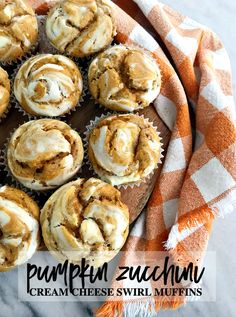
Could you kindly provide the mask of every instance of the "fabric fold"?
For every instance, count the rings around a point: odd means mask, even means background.
[[[206,250],[215,216],[223,216],[234,209],[235,202],[236,176],[235,172],[236,168],[236,130],[234,120],[234,104],[232,92],[232,82],[229,58],[221,42],[215,34],[206,27],[176,12],[158,1],[152,0],[134,0],[139,7],[132,11],[132,16],[140,16],[140,9],[153,27],[167,49],[174,63],[173,67],[157,42],[145,29],[121,9],[130,6],[122,1],[115,1],[121,8],[114,6],[114,12],[118,26],[117,40],[123,44],[137,45],[149,51],[156,59],[160,66],[162,73],[162,88],[160,94],[154,103],[157,112],[171,131],[171,137],[161,174],[158,180],[148,204],[144,217],[140,217],[132,231],[125,246],[126,258],[131,251],[142,251],[147,252],[168,250],[173,259],[183,265],[190,262],[196,263],[199,259],[202,261]],[[108,300],[97,312],[97,316],[123,316],[133,316],[134,310],[127,307],[135,306],[135,302],[113,302]],[[162,309],[176,309],[185,302],[184,298],[155,298],[153,300],[156,312]],[[153,312],[151,303],[144,316],[150,316]],[[148,303],[136,301],[136,307],[144,306]],[[112,286],[117,286],[115,281]]]

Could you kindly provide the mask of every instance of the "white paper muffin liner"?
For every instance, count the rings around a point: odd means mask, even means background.
[[[0,170],[3,171],[4,169],[5,162],[4,159],[4,151],[2,150],[0,150]]]
[[[9,182],[10,181],[3,182],[1,179],[0,188],[4,186],[7,186],[13,188],[18,189],[24,192],[25,193],[35,201],[38,205],[39,207],[40,203],[38,198],[40,197],[36,197],[35,193],[33,193],[27,188],[26,187],[22,188],[14,184]]]
[[[31,47],[31,49],[22,56],[13,61],[4,62],[0,62],[0,66],[6,67],[10,67],[9,66],[14,69],[15,68],[17,67],[18,63],[25,59],[28,59],[34,55],[38,48],[39,42],[39,38],[36,43]]]
[[[84,71],[77,66],[80,72],[82,79],[82,84],[83,86],[79,100],[74,108],[72,108],[67,112],[58,116],[51,116],[45,115],[47,116],[38,115],[34,115],[29,113],[23,109],[19,102],[16,98],[14,92],[14,81],[17,74],[20,69],[27,60],[23,59],[25,60],[21,61],[13,71],[13,72],[9,79],[10,79],[11,87],[11,94],[10,101],[13,106],[24,116],[28,117],[29,120],[34,120],[46,118],[57,119],[61,119],[65,118],[70,115],[74,112],[79,108],[83,106],[83,104],[84,100],[87,95],[88,88],[87,83],[86,75]],[[30,57],[42,55],[40,54],[42,53],[38,53]],[[51,53],[44,53],[47,54],[53,54]]]
[[[82,177],[81,173],[83,168],[85,164],[85,148],[83,140],[83,137],[79,134],[81,138],[83,145],[84,153],[84,157],[80,167],[73,177],[72,177],[63,184],[59,185],[54,188],[45,189],[41,190],[37,190],[31,189],[23,185],[12,173],[8,165],[7,153],[8,147],[8,146],[13,135],[18,128],[29,121],[25,121],[17,126],[10,134],[5,143],[4,142],[3,150],[0,151],[0,168],[4,173],[5,171],[6,176],[11,182],[12,186],[25,191],[27,193],[32,197],[38,202],[42,196],[47,197],[48,197],[56,190],[68,182],[72,181],[80,177]],[[65,123],[78,133],[69,123],[66,122]],[[61,120],[56,118],[52,118],[54,120],[56,120],[64,122],[64,121]],[[42,119],[50,119],[50,118],[45,118],[45,117]],[[39,120],[41,119],[37,119],[35,120]],[[29,120],[32,121],[34,120]]]
[[[85,153],[84,160],[86,165],[88,166],[89,170],[93,172],[94,176],[99,178],[106,182],[107,182],[104,178],[103,180],[99,174],[95,171],[89,158],[88,152],[89,142],[89,137],[91,132],[97,125],[100,121],[104,119],[112,116],[121,115],[121,116],[132,115],[132,113],[128,113],[124,114],[116,112],[108,112],[108,113],[97,116],[92,120],[90,120],[90,122],[86,127],[83,140],[85,150],[84,155]],[[143,118],[147,124],[151,125],[157,133],[159,137],[160,141],[160,155],[159,160],[156,165],[152,172],[144,178],[139,180],[135,182],[117,185],[115,186],[119,189],[124,188],[124,189],[138,187],[142,184],[147,182],[153,175],[155,171],[158,167],[158,165],[162,163],[163,155],[163,150],[164,152],[163,146],[162,139],[160,135],[160,132],[158,131],[156,126],[154,126],[153,122],[149,120],[150,119],[143,116],[145,115],[141,115],[135,114]]]

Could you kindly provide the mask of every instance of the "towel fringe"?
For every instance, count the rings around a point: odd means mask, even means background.
[[[185,299],[177,297],[178,298],[171,298],[166,297],[160,298],[156,298],[151,297],[151,298],[144,301],[132,301],[128,302],[118,301],[108,301],[99,307],[95,312],[95,317],[123,317],[121,316],[128,317],[152,317],[156,316],[159,311],[169,309],[175,310],[185,304]]]

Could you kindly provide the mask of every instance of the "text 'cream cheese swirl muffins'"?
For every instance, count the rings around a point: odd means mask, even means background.
[[[88,264],[97,267],[110,260],[115,256],[125,243],[128,234],[129,226],[129,214],[127,206],[121,202],[121,195],[119,191],[110,185],[96,178],[91,178],[87,180],[79,179],[63,186],[53,193],[42,209],[40,219],[44,241],[48,249],[61,261],[69,260],[70,263],[80,264],[82,257],[86,259]]]
[[[37,42],[38,34],[38,26],[37,19],[34,12],[32,8],[26,0],[1,0],[0,3],[0,61],[6,63],[17,60],[27,53],[31,48]]]
[[[153,172],[159,162],[161,157],[162,147],[161,140],[158,133],[152,125],[147,120],[140,116],[131,114],[125,115],[117,115],[108,117],[99,121],[97,125],[92,130],[89,136],[88,143],[88,156],[94,170],[99,176],[102,179],[113,185],[131,184],[142,181]]]
[[[10,83],[7,72],[0,67],[0,121],[6,111],[8,107],[10,96]]]
[[[126,111],[131,112],[135,110],[147,107],[159,94],[161,85],[161,76],[159,67],[155,60],[143,51],[121,45],[113,46],[97,56],[90,65],[88,76],[90,92],[97,102],[110,109],[118,111]]]
[[[61,55],[43,54],[32,57],[26,61],[20,68],[15,78],[14,85],[14,93],[22,108],[28,113],[37,116],[49,116],[54,117],[62,115],[70,111],[75,108],[81,96],[83,87],[82,78],[81,73],[73,61]]]
[[[112,11],[107,1],[103,0],[65,0],[67,1],[62,1],[55,5],[49,12],[46,22],[46,33],[49,40],[60,52],[76,57],[84,57],[98,52],[106,48],[112,41],[116,33],[116,29],[114,19],[112,15]]]
[[[40,240],[39,227],[39,209],[37,205],[27,194],[20,190],[6,186],[0,187],[0,271],[7,271],[19,265],[24,263],[32,257],[39,245]]]
[[[57,120],[49,119],[41,119],[28,122],[20,126],[13,134],[8,145],[7,152],[7,164],[13,176],[26,187],[35,190],[45,190],[57,187],[65,183],[75,175],[81,166],[83,159],[83,145],[80,137],[78,133],[65,123]]]

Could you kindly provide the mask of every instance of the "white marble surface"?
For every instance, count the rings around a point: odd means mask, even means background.
[[[190,303],[186,306],[176,311],[170,311],[162,312],[157,316],[164,317],[225,317],[223,316],[232,317],[236,316],[236,260],[235,233],[236,213],[230,215],[225,219],[216,219],[209,245],[209,250],[216,251],[217,285],[217,297],[216,302],[210,303],[202,303],[200,302]],[[236,21],[236,0],[229,0],[164,0],[163,2],[170,5],[174,8],[208,26],[212,28],[220,36],[228,50],[235,76],[236,76]],[[97,305],[86,305],[79,303],[27,303],[18,302],[17,297],[17,271],[13,271],[12,273],[0,273],[0,317],[11,317],[15,316],[20,317],[34,317],[38,316],[47,317],[62,317],[66,316],[75,317],[86,317],[91,316],[91,308]],[[236,82],[234,79],[234,89],[236,93]]]

